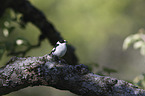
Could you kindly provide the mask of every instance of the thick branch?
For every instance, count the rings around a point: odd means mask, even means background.
[[[0,16],[1,16],[4,10],[9,7],[16,11],[21,13],[23,14],[23,18],[24,22],[30,22],[32,23],[39,28],[43,36],[45,36],[50,42],[53,46],[55,45],[57,41],[63,39],[60,34],[54,27],[46,18],[43,13],[33,6],[32,6],[28,0],[0,0]],[[74,65],[72,64],[77,64],[78,62],[78,60],[75,54],[75,48],[73,46],[69,45],[68,46],[68,50],[65,56],[64,57],[65,59],[68,63]]]
[[[9,61],[7,65],[0,69],[0,95],[8,94],[8,93],[30,86],[37,86],[39,85],[50,86],[63,90],[68,90],[76,94],[86,96],[145,96],[145,91],[141,89],[140,89],[133,85],[122,80],[118,80],[115,78],[108,77],[106,76],[102,76],[96,75],[90,72],[86,66],[82,64],[78,65],[67,65],[64,60],[60,59],[55,60],[55,58],[48,56],[50,55],[44,55],[46,56],[38,57],[32,57],[22,58],[14,57]]]
[[[11,4],[11,8],[15,9],[14,10],[19,12],[23,14],[24,21],[26,22],[30,22],[32,23],[40,29],[42,34],[48,39],[53,46],[55,46],[56,42],[59,40],[63,39],[60,34],[54,27],[46,18],[43,13],[30,4],[29,1],[25,0],[14,0],[15,3]],[[75,52],[75,50],[73,46],[69,45],[68,46],[68,50],[65,57],[64,57],[66,61],[70,64],[77,64],[78,62],[78,60],[74,52]]]
[[[2,16],[6,8],[8,8],[11,3],[12,3],[12,0],[0,0],[0,18]]]

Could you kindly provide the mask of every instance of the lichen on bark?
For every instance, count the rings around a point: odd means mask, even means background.
[[[57,59],[46,54],[46,55],[38,57],[24,57],[26,58],[18,57],[13,57],[5,66],[0,69],[0,95],[8,94],[8,93],[16,91],[20,89],[25,88],[29,86],[37,86],[41,85],[46,86],[51,86],[58,89],[64,90],[68,90],[76,94],[86,96],[116,96],[120,95],[125,96],[136,96],[140,95],[143,96],[145,95],[145,91],[141,89],[138,88],[132,84],[118,79],[106,76],[100,76],[90,72],[88,68],[88,67],[83,64],[75,65],[70,65],[66,63],[66,61],[60,58]]]

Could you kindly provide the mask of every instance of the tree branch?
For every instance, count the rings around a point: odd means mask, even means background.
[[[21,51],[17,52],[16,53],[15,49],[8,54],[7,53],[8,56],[11,55],[19,56],[21,54],[23,58],[25,56],[27,52],[28,52],[32,49],[37,48],[41,45],[41,40],[38,40],[38,43],[35,45],[29,45],[26,50]]]
[[[23,20],[25,23],[30,22],[34,24],[34,25],[40,29],[42,35],[46,37],[44,38],[47,38],[53,46],[57,43],[56,42],[62,39],[63,39],[60,34],[54,27],[51,22],[47,20],[43,13],[33,6],[32,6],[28,0],[2,0],[2,3],[0,0],[0,9],[2,5],[3,7],[3,4],[5,4],[4,8],[2,8],[3,9],[2,12],[3,14],[4,9],[8,8],[9,7],[16,11],[17,12],[21,12],[19,13],[23,14]],[[73,65],[74,64],[78,64],[78,60],[75,54],[75,48],[73,46],[69,45],[68,46],[68,50],[65,56],[64,57],[65,59],[68,63]],[[1,17],[1,13],[0,15]],[[1,9],[0,10],[1,12]]]
[[[143,96],[145,95],[145,91],[141,89],[140,89],[133,85],[122,80],[118,80],[118,79],[105,76],[102,76],[96,75],[90,72],[86,66],[82,64],[78,65],[68,65],[68,64],[77,64],[77,59],[75,55],[74,54],[74,49],[73,47],[69,45],[68,48],[69,49],[67,54],[65,57],[68,63],[66,64],[64,60],[61,59],[57,60],[51,56],[47,55],[40,57],[30,57],[24,58],[18,57],[14,57],[8,62],[6,66],[0,68],[0,95],[2,95],[10,93],[29,86],[36,86],[40,85],[47,86],[51,86],[58,89],[64,90],[68,90],[76,94],[86,96],[121,96],[119,95],[128,96]],[[44,15],[37,9],[30,4],[29,1],[25,0],[0,0],[0,15],[1,17],[5,9],[9,7],[23,14],[25,23],[26,22],[31,22],[40,29],[43,35],[50,41],[52,45],[56,45],[55,44],[58,40],[63,39],[58,32],[50,22],[48,22]]]
[[[14,57],[8,62],[6,66],[2,67],[0,70],[0,95],[4,95],[14,91],[30,86],[39,86],[37,85],[51,86],[58,89],[64,90],[68,90],[76,94],[84,96],[143,96],[145,95],[145,91],[141,89],[138,88],[130,83],[128,83],[122,80],[118,80],[118,79],[105,76],[102,76],[96,75],[90,72],[86,66],[82,64],[78,65],[70,65],[66,64],[64,60],[60,59],[56,60],[52,57],[48,55],[44,55],[46,56],[38,57],[30,57],[24,58],[18,57]]]
[[[43,13],[30,4],[29,1],[25,0],[17,0],[17,1],[15,0],[16,3],[11,4],[11,8],[15,9],[14,10],[19,12],[23,14],[23,20],[26,22],[30,22],[32,23],[40,29],[42,34],[48,39],[53,46],[55,46],[56,42],[59,40],[63,39],[60,34],[48,20],[47,22],[47,20]],[[69,45],[66,47],[68,47],[68,51],[67,52],[65,57],[64,55],[65,60],[70,64],[77,64],[78,62],[78,60],[74,52],[75,52],[75,48],[73,46]]]
[[[2,16],[6,8],[8,8],[11,3],[12,3],[12,0],[0,0],[0,18]]]

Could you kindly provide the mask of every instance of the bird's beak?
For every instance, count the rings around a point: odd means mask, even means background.
[[[64,41],[65,43],[69,43],[65,40]]]

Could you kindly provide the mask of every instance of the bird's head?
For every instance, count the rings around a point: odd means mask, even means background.
[[[59,40],[58,43],[67,43],[67,41],[65,40]]]

